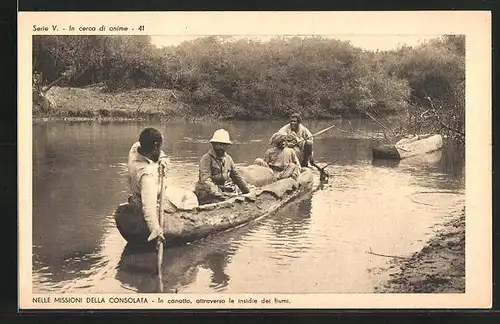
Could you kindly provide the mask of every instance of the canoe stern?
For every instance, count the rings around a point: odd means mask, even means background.
[[[115,222],[118,229],[120,233],[127,242],[131,244],[143,244],[147,242],[148,235],[149,231],[141,211],[136,205],[128,203],[124,203],[119,205],[116,210],[114,216]]]

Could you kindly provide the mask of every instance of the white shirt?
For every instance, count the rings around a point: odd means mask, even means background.
[[[160,227],[157,212],[157,208],[158,196],[160,192],[159,175],[159,163],[155,162],[139,153],[140,142],[134,143],[129,152],[128,159],[128,175],[130,190],[137,196],[139,196],[141,201],[143,214],[148,227],[151,232]],[[161,152],[160,156],[165,156],[165,153]]]

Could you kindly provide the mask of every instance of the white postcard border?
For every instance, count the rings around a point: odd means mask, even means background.
[[[18,120],[19,242],[19,309],[143,309],[286,308],[342,309],[361,308],[489,308],[492,304],[492,258],[491,125],[491,14],[487,11],[371,12],[354,12],[104,12],[20,12],[18,16],[18,69]],[[205,35],[426,35],[461,34],[466,35],[466,253],[466,294],[234,294],[174,294],[70,294],[74,297],[104,298],[107,302],[103,304],[97,303],[66,304],[62,303],[33,303],[33,297],[52,298],[62,295],[32,293],[32,125],[31,87],[32,35],[48,35],[61,34],[84,35],[118,34],[123,35],[178,35],[182,36]],[[195,300],[201,298],[214,299],[221,298],[226,299],[251,298],[259,300],[263,298],[287,298],[292,302],[288,304],[195,304]],[[110,298],[127,296],[134,298],[145,297],[152,301],[161,298],[191,299],[193,304],[143,303],[109,303]],[[98,31],[102,25],[109,26],[128,26],[135,29],[125,32]],[[96,31],[62,31],[63,26],[96,26]],[[49,27],[47,31],[33,31],[33,25]],[[58,25],[58,31],[52,31],[52,25]],[[144,31],[136,30],[141,25],[146,26]]]

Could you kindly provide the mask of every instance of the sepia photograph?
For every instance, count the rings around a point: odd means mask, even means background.
[[[29,302],[45,304],[44,294],[56,295],[49,302],[107,304],[147,303],[142,294],[166,295],[180,307],[185,303],[201,307],[231,303],[231,295],[228,300],[210,295],[238,294],[237,304],[271,304],[275,308],[290,306],[293,294],[375,294],[380,296],[397,294],[466,294],[466,239],[470,217],[466,187],[466,138],[471,137],[466,122],[466,68],[468,39],[464,33],[378,34],[304,34],[270,33],[173,35],[144,32],[137,23],[134,33],[31,34],[31,106],[30,110],[31,181],[31,255],[31,293],[39,296]],[[201,293],[203,298],[183,299]],[[113,31],[124,31],[123,27],[115,26]]]

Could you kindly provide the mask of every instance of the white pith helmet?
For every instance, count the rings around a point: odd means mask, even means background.
[[[230,142],[230,137],[228,132],[227,131],[223,129],[220,129],[215,131],[211,140],[209,141],[211,142],[215,142],[227,144],[232,144],[231,140]]]

